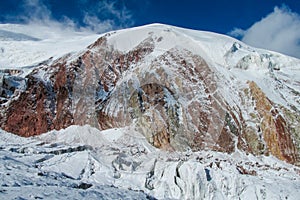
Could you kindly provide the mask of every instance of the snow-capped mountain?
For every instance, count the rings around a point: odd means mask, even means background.
[[[3,157],[11,158],[24,153],[20,149],[27,145],[30,150],[27,163],[22,161],[24,155],[17,161],[29,171],[31,164],[36,163],[35,156],[43,154],[44,158],[37,166],[36,173],[46,173],[45,177],[68,178],[73,179],[60,184],[65,187],[78,186],[82,182],[91,184],[94,192],[108,188],[95,188],[97,184],[125,189],[142,190],[141,197],[155,198],[196,199],[202,198],[233,199],[254,197],[260,199],[288,198],[296,200],[300,183],[299,173],[300,151],[300,60],[274,52],[254,48],[230,37],[214,33],[190,30],[162,24],[153,24],[145,26],[111,32],[98,36],[71,32],[67,38],[65,34],[56,34],[50,39],[24,31],[16,31],[4,26],[0,26],[0,46],[3,56],[0,64],[8,61],[8,68],[3,63],[0,78],[1,103],[0,112],[1,129],[22,136],[30,136],[48,133],[34,138],[21,139],[14,135],[13,141],[23,140],[19,146],[15,141],[10,148],[3,146]],[[4,141],[13,136],[3,131],[1,134]],[[55,153],[60,147],[64,153],[60,157]],[[71,163],[78,163],[77,159],[84,160],[73,169]],[[12,179],[12,184],[7,186],[9,193],[15,190],[10,188],[15,183]],[[41,181],[41,177],[29,177],[35,181]],[[88,146],[75,146],[79,143]],[[47,187],[54,182],[49,180]],[[37,59],[29,55],[38,55]]]

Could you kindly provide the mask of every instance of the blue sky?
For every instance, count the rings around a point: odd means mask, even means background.
[[[237,38],[251,45],[282,52],[300,58],[300,4],[298,0],[281,1],[277,0],[208,0],[204,1],[200,0],[105,0],[8,0],[2,0],[0,3],[0,23],[38,23],[50,26],[54,24],[60,24],[64,27],[71,27],[77,30],[85,31],[102,32],[117,29],[142,25],[156,22],[194,29],[211,31],[224,34],[228,34]]]

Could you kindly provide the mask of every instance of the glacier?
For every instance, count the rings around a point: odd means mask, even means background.
[[[273,199],[298,199],[300,192],[300,169],[275,158],[263,156],[257,157],[240,152],[229,154],[211,151],[192,152],[188,150],[184,152],[168,152],[155,148],[147,142],[146,138],[131,127],[101,131],[85,124],[85,126],[71,126],[63,130],[50,132],[37,137],[24,138],[2,131],[0,133],[0,187],[0,199],[63,199],[67,198],[76,199],[86,198],[91,199]]]

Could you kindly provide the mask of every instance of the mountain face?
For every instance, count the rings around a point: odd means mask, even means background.
[[[146,26],[113,32],[103,35],[95,42],[80,52],[67,54],[57,59],[49,59],[37,65],[28,73],[23,73],[23,68],[0,70],[0,92],[1,96],[0,121],[2,129],[18,135],[27,137],[41,134],[54,129],[58,130],[74,125],[84,125],[88,124],[101,130],[131,126],[137,131],[145,136],[149,143],[158,148],[173,151],[184,151],[189,149],[193,151],[208,150],[230,153],[240,151],[256,155],[272,155],[291,164],[300,165],[300,60],[276,53],[250,47],[229,37],[207,32],[189,30],[165,25],[154,24]]]

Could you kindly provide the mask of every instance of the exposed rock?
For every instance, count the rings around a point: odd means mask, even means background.
[[[266,143],[269,152],[273,155],[282,160],[286,160],[286,161],[291,163],[295,163],[297,159],[297,155],[295,147],[290,134],[285,120],[284,119],[275,107],[273,103],[269,100],[261,90],[252,80],[249,84],[250,90],[255,102],[257,110],[260,116],[259,117],[261,120],[261,127],[263,135],[263,138]]]
[[[300,166],[300,129],[300,117],[299,113],[296,112],[291,110],[285,109],[287,108],[282,107],[281,109],[284,113],[285,118],[288,125],[288,129],[291,134],[291,138],[292,138],[296,149],[298,153],[297,158],[297,163],[294,164],[298,164],[296,165]]]
[[[27,87],[26,91],[20,94],[18,100],[12,101],[7,109],[5,113],[5,122],[1,123],[3,129],[16,134],[26,137],[43,133],[49,130],[51,125],[47,123],[52,121],[52,115],[47,108],[44,103],[46,100],[49,93],[43,83],[37,80],[32,76],[27,76]]]
[[[237,165],[236,167],[240,174],[248,175],[257,176],[257,172],[254,170],[248,170],[243,167],[244,166]]]

